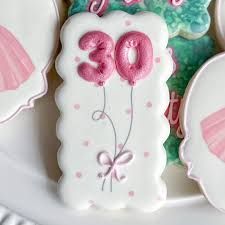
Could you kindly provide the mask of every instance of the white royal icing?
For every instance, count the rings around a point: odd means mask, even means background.
[[[169,103],[169,94],[166,82],[173,70],[173,63],[171,57],[166,48],[169,36],[165,22],[155,14],[149,13],[139,13],[133,16],[123,12],[116,11],[108,14],[101,18],[93,14],[87,13],[78,14],[69,18],[62,30],[61,37],[63,49],[56,63],[57,69],[64,81],[56,95],[56,100],[61,113],[57,129],[57,134],[62,143],[59,153],[59,164],[63,172],[59,187],[60,194],[65,202],[73,208],[82,210],[94,206],[110,210],[126,208],[133,208],[146,211],[153,211],[160,208],[166,197],[166,186],[160,177],[166,165],[166,155],[163,145],[169,134],[169,124],[164,115]],[[88,57],[89,52],[81,50],[79,46],[80,38],[86,33],[91,31],[101,31],[109,35],[116,44],[121,36],[130,31],[144,32],[152,42],[153,52],[153,67],[151,73],[146,78],[139,80],[133,88],[133,111],[131,111],[131,86],[120,77],[116,69],[104,85],[105,91],[105,111],[112,121],[104,115],[102,119],[94,121],[92,117],[95,110],[102,110],[104,106],[104,96],[103,87],[98,87],[94,84],[83,79],[78,75],[77,68],[80,63],[87,62],[95,65]],[[115,141],[115,130],[117,138],[117,151],[124,150],[113,163],[113,157]],[[133,112],[132,128],[126,145],[123,150],[124,141],[127,137],[131,123],[131,116]],[[132,59],[132,55],[128,58]]]

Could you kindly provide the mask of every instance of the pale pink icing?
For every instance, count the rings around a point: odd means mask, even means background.
[[[134,197],[135,194],[134,191],[129,191],[128,193],[129,197]]]
[[[149,152],[144,152],[144,157],[147,158],[151,155],[150,154]]]
[[[105,152],[101,152],[98,156],[98,163],[102,166],[106,166],[108,167],[105,173],[99,173],[99,177],[102,178],[106,178],[110,176],[111,176],[119,182],[125,179],[127,177],[124,175],[119,175],[119,168],[120,166],[124,166],[132,161],[134,157],[133,153],[130,151],[121,151],[114,159],[110,157],[110,155],[108,152],[104,151]]]
[[[150,102],[149,100],[146,104],[147,109],[148,108],[151,108],[152,106],[151,100]]]
[[[2,26],[0,26],[0,91],[14,90],[18,88],[22,83],[29,79],[29,78],[34,71],[35,67],[26,51],[25,50],[19,42],[14,36],[11,32]]]
[[[125,23],[126,26],[129,26],[133,23],[129,20],[126,20]]]
[[[201,124],[202,135],[209,148],[209,150],[219,158],[224,161],[225,161],[225,108],[224,108],[212,114],[202,121]]]
[[[181,97],[176,94],[177,93],[173,91],[172,93],[171,91],[170,98],[170,103],[166,113],[167,118],[169,121],[171,126],[173,127],[175,126],[176,128],[179,124],[179,114],[181,101]]]
[[[75,176],[76,174],[76,178],[80,179],[81,177],[82,179],[82,173],[80,172],[76,172]]]
[[[112,57],[112,53],[114,49],[114,45],[113,41],[110,36],[102,32],[98,31],[92,31],[94,32],[89,32],[87,33],[80,39],[79,46],[82,50],[91,51],[89,55],[90,60],[97,63],[98,64],[97,68],[86,62],[82,63],[78,66],[78,73],[81,77],[87,81],[92,82],[94,82],[101,86],[105,83],[105,82],[111,75],[115,67],[114,66],[114,61]]]
[[[75,104],[74,107],[74,109],[79,110],[80,108],[80,104]]]
[[[170,103],[167,110],[165,114],[169,122],[171,127],[175,129],[176,129],[176,134],[178,138],[184,138],[184,136],[180,127],[179,115],[180,113],[180,107],[182,98],[177,94],[175,93],[177,92],[172,91],[170,95]]]
[[[150,40],[145,34],[140,32],[133,31],[125,34],[121,37],[117,43],[115,53],[115,58],[117,70],[121,77],[126,80],[132,85],[134,85],[137,81],[138,80],[143,79],[150,74],[153,64],[153,53],[152,44]],[[131,64],[129,61],[129,52],[131,48],[135,48],[137,52],[137,58],[135,63]]]

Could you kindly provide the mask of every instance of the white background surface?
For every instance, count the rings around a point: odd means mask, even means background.
[[[22,112],[14,119],[5,124],[0,126],[0,203],[10,210],[0,209],[0,217],[1,225],[23,225],[21,217],[15,217],[11,210],[37,223],[44,225],[131,225],[182,225],[213,225],[211,224],[221,225],[225,223],[225,215],[221,213],[208,204],[206,200],[200,196],[196,184],[186,178],[185,170],[181,168],[168,168],[164,175],[166,181],[168,186],[169,198],[167,205],[162,209],[153,214],[147,214],[135,212],[103,213],[90,211],[77,213],[68,209],[62,204],[58,198],[56,190],[56,182],[60,176],[60,172],[57,165],[56,155],[59,145],[59,143],[55,135],[55,124],[58,117],[58,111],[54,102],[54,91],[61,79],[57,78],[53,70],[49,75],[49,83],[50,85],[48,95],[39,100],[35,104],[35,108]]]

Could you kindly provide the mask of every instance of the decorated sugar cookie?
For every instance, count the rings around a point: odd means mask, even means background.
[[[52,0],[19,0],[12,0],[10,1],[0,0],[1,6],[0,11],[0,103],[1,107],[0,114],[0,123],[6,121],[14,116],[23,109],[33,105],[34,100],[42,96],[47,90],[46,73],[55,53],[57,41],[57,34],[59,26],[59,21],[56,3]],[[26,10],[29,9],[36,9],[34,10]]]
[[[210,17],[207,8],[211,0],[75,0],[69,11],[69,16],[79,12],[87,11],[95,13],[101,16],[106,12],[114,10],[122,10],[127,12],[131,14],[141,11],[150,11],[155,13],[159,15],[166,20],[169,29],[170,37],[173,37],[179,35],[189,39],[196,39],[204,35],[208,30],[210,23]]]
[[[172,73],[173,65],[171,56],[167,50],[168,32],[165,22],[155,14],[149,13],[140,13],[133,16],[120,11],[116,11],[106,15],[101,18],[94,14],[84,13],[73,16],[65,24],[61,35],[63,50],[57,61],[57,69],[64,81],[57,94],[56,99],[61,115],[57,129],[57,133],[62,144],[59,154],[59,164],[64,174],[60,181],[59,188],[61,196],[67,204],[76,209],[86,209],[92,206],[110,210],[126,208],[132,208],[145,211],[153,211],[159,208],[166,198],[166,186],[160,177],[166,165],[166,156],[163,144],[169,134],[169,124],[164,114],[169,103],[169,93],[166,81]],[[156,25],[154,27],[148,26],[143,22],[147,20]]]
[[[170,138],[165,142],[165,146],[167,153],[167,161],[169,165],[175,163],[180,164],[179,153],[179,146],[183,136],[179,124],[179,112],[181,100],[188,83],[197,70],[207,59],[215,54],[215,47],[213,41],[208,37],[192,41],[179,37],[175,37],[169,41],[168,49],[174,60],[174,75],[168,80],[168,85],[170,89],[170,95],[171,99],[169,107],[166,114],[171,126]],[[106,12],[118,9],[129,12],[131,14],[141,11],[147,10],[147,4],[151,9],[155,6],[155,12],[162,11],[162,5],[166,11],[171,9],[180,11],[180,6],[187,8],[190,1],[184,1],[180,0],[176,1],[151,1],[151,5],[148,1],[136,0],[132,1],[118,0],[106,1],[96,0],[92,1],[88,0],[82,1],[77,0],[71,7],[69,14],[75,14],[84,11],[90,11],[101,16]],[[206,6],[211,1],[199,2],[193,4]],[[171,21],[168,16],[172,28],[173,26]],[[172,22],[177,21],[173,19]],[[174,13],[172,15],[176,17]]]
[[[225,212],[225,184],[224,180],[225,168],[225,154],[224,150],[225,142],[225,106],[224,83],[225,82],[224,69],[225,54],[220,54],[208,61],[199,71],[196,75],[195,78],[189,87],[186,93],[186,98],[183,111],[183,128],[185,132],[185,139],[181,146],[180,153],[182,159],[188,166],[188,174],[190,177],[198,182],[201,188],[208,199],[215,207]]]
[[[171,127],[171,131],[169,139],[165,142],[165,146],[167,153],[167,158],[168,164],[176,163],[180,164],[179,153],[179,146],[183,138],[183,135],[180,128],[179,123],[179,112],[181,100],[187,85],[190,80],[200,66],[209,58],[215,54],[215,46],[213,40],[208,37],[204,37],[200,39],[193,41],[187,40],[181,37],[177,37],[170,40],[168,48],[174,60],[174,75],[168,80],[168,84],[170,89],[171,104],[170,104],[166,114],[170,122]],[[121,4],[122,0],[115,1],[92,1],[92,8],[94,5],[94,9],[99,9],[100,11],[94,12],[100,15],[104,14],[107,11],[109,11],[117,9],[121,9],[128,12],[132,14],[136,12],[146,10],[146,9],[141,1],[130,1],[129,0],[130,4]],[[88,3],[88,1],[75,1],[69,12],[72,14],[80,12],[85,11],[85,7]],[[100,2],[103,4],[103,2],[107,3],[108,7],[107,10],[103,11],[101,6]],[[180,3],[184,1],[173,1],[174,4],[180,5]]]
[[[214,42],[209,36],[205,36],[197,40],[187,40],[183,38],[179,37],[174,38],[170,40],[168,45],[168,49],[172,56],[174,61],[174,73],[169,79],[167,83],[169,87],[170,93],[170,104],[168,109],[166,115],[170,123],[171,129],[170,135],[164,145],[167,152],[168,164],[180,163],[179,154],[179,146],[183,138],[183,136],[180,125],[179,120],[180,105],[186,88],[190,80],[195,73],[206,60],[214,55],[216,51]]]
[[[216,26],[217,36],[221,46],[222,46],[223,49],[225,49],[225,13],[224,15],[225,9],[225,1],[223,0],[217,0],[216,3],[216,7],[215,16]]]

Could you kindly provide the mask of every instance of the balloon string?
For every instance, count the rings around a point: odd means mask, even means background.
[[[133,86],[131,87],[130,98],[130,107],[131,111],[130,124],[128,132],[128,134],[122,147],[119,153],[120,154],[124,149],[126,145],[129,140],[131,134],[133,123],[133,111],[134,107],[133,102]]]
[[[106,106],[106,91],[104,86],[103,88],[103,109],[101,110],[97,110],[93,112],[92,117],[93,121],[98,121],[104,118],[103,117],[103,116],[107,116],[106,117],[109,121],[112,127],[114,136],[114,156],[115,154],[114,160],[117,154],[117,133],[113,122],[110,116],[105,112]],[[105,181],[106,183],[106,177],[103,181],[101,190],[104,191]],[[112,178],[111,176],[110,189],[112,193]],[[100,115],[96,117],[96,114],[98,114]]]
[[[121,149],[117,155],[117,153],[116,148],[117,150],[117,146],[116,144],[114,158],[113,160],[115,160],[118,155],[121,154],[124,149],[126,145],[129,140],[131,133],[133,125],[133,111],[134,107],[133,102],[133,86],[131,87],[130,96],[130,107],[131,111],[130,124],[127,136],[123,145]],[[111,176],[110,184],[111,188],[111,193],[112,191],[112,181],[113,183],[112,174]]]
[[[103,94],[104,98],[103,105],[103,109],[94,111],[92,115],[92,119],[95,121],[100,121],[98,120],[103,119],[103,116],[106,116],[112,127],[114,136],[114,158],[113,160],[123,151],[126,145],[129,140],[131,133],[133,125],[133,111],[134,107],[133,102],[133,87],[131,87],[130,96],[131,115],[130,120],[130,124],[127,136],[123,145],[121,149],[117,155],[117,134],[115,126],[112,119],[111,118],[105,111],[106,107],[106,91],[104,86],[103,88]],[[112,176],[111,174],[110,185],[110,190],[112,193],[112,185],[113,181]],[[104,191],[105,181],[106,183],[106,177],[103,181],[101,190]],[[95,115],[98,114],[99,112],[99,115],[96,119]]]

